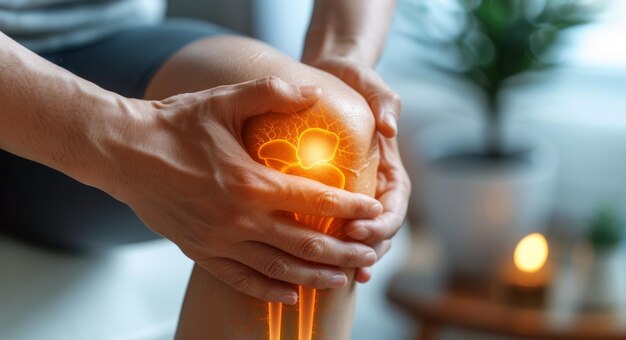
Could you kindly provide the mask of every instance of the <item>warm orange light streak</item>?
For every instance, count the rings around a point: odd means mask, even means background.
[[[269,329],[269,340],[280,340],[281,338],[282,312],[282,303],[272,303],[271,301],[268,305]]]
[[[309,178],[331,186],[343,189],[345,185],[345,176],[341,170],[334,165],[329,163],[334,158],[339,145],[339,138],[335,133],[319,128],[308,128],[298,136],[298,147],[283,139],[276,139],[265,143],[259,148],[258,155],[265,162],[266,166],[273,168],[284,173]],[[299,305],[298,332],[299,340],[312,340],[316,298],[316,289],[299,286]],[[294,218],[302,223],[326,234],[334,218],[294,213]],[[279,340],[281,328],[281,312],[282,305],[278,303],[268,303],[269,314],[270,340]]]

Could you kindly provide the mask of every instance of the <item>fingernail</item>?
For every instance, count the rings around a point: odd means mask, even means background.
[[[367,263],[364,265],[369,266],[373,265],[376,261],[376,257],[377,259],[376,253],[372,251],[371,251],[364,255],[363,260]]]
[[[368,238],[371,234],[371,232],[367,229],[363,227],[358,227],[358,228],[348,233],[349,236],[356,240],[364,240]]]
[[[395,132],[397,132],[397,122],[395,116],[391,113],[387,113],[385,118],[384,120],[386,125]]]
[[[284,294],[286,295],[281,295],[279,299],[281,302],[289,305],[293,305],[296,304],[297,300],[297,295],[295,294]]]
[[[305,85],[299,87],[299,90],[302,97],[310,97],[316,94],[318,90],[318,87],[314,85]]]
[[[377,216],[381,214],[383,209],[382,205],[378,202],[376,202],[371,206],[369,210],[369,214],[373,216]]]
[[[340,288],[344,287],[347,282],[347,279],[345,275],[343,274],[336,274],[332,276],[330,280],[330,286],[333,288]]]

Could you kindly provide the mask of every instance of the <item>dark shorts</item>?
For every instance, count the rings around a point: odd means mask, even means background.
[[[0,150],[0,232],[25,240],[56,247],[86,249],[98,249],[113,245],[159,238],[137,218],[130,208],[97,189],[82,184],[61,173],[33,162],[12,155]],[[99,41],[84,46],[41,55],[46,59],[106,89],[127,97],[141,98],[152,76],[173,54],[191,42],[210,36],[230,33],[220,27],[204,22],[188,20],[168,20],[159,25],[133,28],[113,34]]]

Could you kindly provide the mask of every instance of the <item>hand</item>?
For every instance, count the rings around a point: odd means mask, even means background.
[[[382,204],[384,208],[383,213],[374,219],[366,220],[354,220],[347,223],[344,228],[345,233],[352,238],[372,246],[376,251],[379,260],[391,247],[391,238],[397,233],[403,222],[407,211],[409,194],[411,190],[410,180],[402,164],[396,139],[385,138],[379,135],[380,162],[378,172],[376,197]],[[357,269],[355,276],[356,281],[364,283],[371,279],[371,268],[366,267]]]
[[[391,248],[391,238],[397,233],[406,215],[411,187],[409,179],[401,160],[395,136],[397,132],[397,122],[401,108],[401,101],[398,95],[391,91],[377,73],[370,67],[356,63],[347,57],[327,57],[311,63],[311,65],[324,70],[336,76],[357,91],[365,98],[374,114],[379,134],[380,163],[378,171],[378,185],[376,197],[383,205],[383,214],[373,220],[352,221],[346,224],[344,231],[351,237],[374,247],[379,259]],[[366,267],[357,269],[355,276],[356,281],[364,283],[371,279],[371,268]]]
[[[310,65],[330,73],[334,75],[343,81],[364,97],[368,103],[375,117],[377,129],[384,137],[391,138],[397,134],[397,122],[399,118],[401,110],[401,102],[400,97],[387,86],[374,69],[366,65],[357,63],[348,57],[332,56],[312,61],[307,61]]]
[[[381,214],[382,206],[375,199],[326,186],[308,179],[286,175],[256,163],[242,147],[241,132],[242,126],[248,117],[269,112],[296,112],[312,106],[319,98],[321,89],[311,86],[295,87],[276,78],[270,77],[231,86],[223,86],[200,92],[180,95],[156,102],[133,102],[141,114],[130,120],[125,133],[109,152],[120,169],[114,195],[129,204],[141,219],[155,231],[177,244],[185,254],[210,273],[233,288],[262,300],[296,304],[297,296],[292,283],[318,288],[338,288],[346,285],[347,279],[341,268],[353,268],[372,265],[377,260],[373,248],[357,242],[345,242],[309,229],[287,217],[280,211],[287,211],[349,219],[371,219]]]

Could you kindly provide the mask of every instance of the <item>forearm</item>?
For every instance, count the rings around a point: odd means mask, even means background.
[[[104,173],[108,172],[103,151],[105,141],[118,131],[127,112],[121,97],[111,92],[106,91],[48,62],[0,33],[0,116],[0,148],[22,157],[41,163],[67,174],[90,185],[99,186]]]
[[[349,58],[358,63],[372,67],[378,62],[383,48],[395,8],[396,0],[379,0],[373,1],[351,0],[316,0],[313,13],[307,36],[302,60],[306,63],[314,63],[318,60],[328,56]]]

